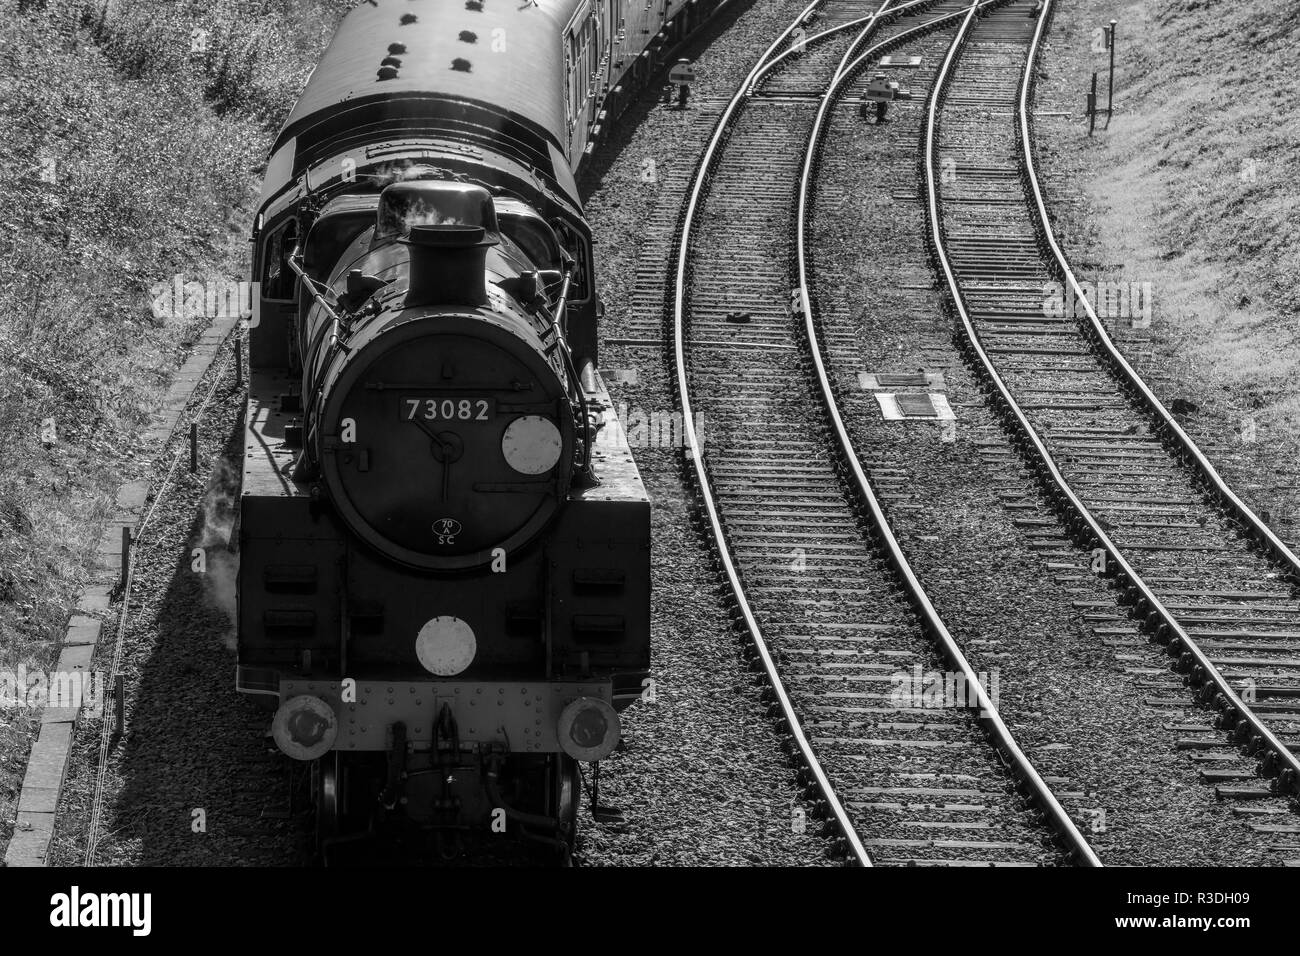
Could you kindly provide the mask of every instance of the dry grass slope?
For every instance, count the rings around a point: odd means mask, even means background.
[[[50,668],[118,484],[141,468],[142,434],[159,399],[207,317],[155,318],[149,289],[177,274],[201,281],[246,277],[247,233],[265,150],[348,2],[341,0],[184,0],[25,0],[0,5],[0,354],[0,672]],[[17,794],[40,713],[20,706],[0,708],[0,853],[12,832]]]
[[[1231,451],[1218,462],[1234,485],[1288,537],[1300,533],[1300,514],[1294,502],[1294,464],[1300,454],[1300,369],[1295,358],[1300,341],[1300,148],[1300,0],[1061,0],[1048,60],[1053,79],[1046,85],[1073,110],[1081,106],[1088,70],[1100,69],[1104,89],[1106,54],[1089,51],[1093,30],[1113,17],[1120,19],[1115,117],[1109,129],[1089,140],[1083,123],[1041,121],[1040,149],[1049,180],[1069,173],[1088,194],[1091,215],[1076,216],[1066,201],[1055,211],[1067,224],[1067,247],[1076,261],[1096,260],[1124,267],[1114,278],[1153,284],[1156,312],[1149,345],[1173,378],[1161,397],[1188,399],[1201,410],[1186,421],[1203,441],[1219,435]]]
[[[1162,4],[1141,47],[1131,94],[1145,99],[1139,119],[1122,141],[1135,149],[1145,141],[1159,147],[1154,163],[1164,187],[1155,205],[1159,254],[1183,273],[1189,298],[1199,300],[1185,331],[1190,341],[1200,341],[1201,358],[1230,384],[1245,384],[1260,408],[1296,395],[1294,357],[1300,308],[1300,192],[1300,156],[1296,141],[1300,112],[1300,2],[1206,3],[1186,0]]]

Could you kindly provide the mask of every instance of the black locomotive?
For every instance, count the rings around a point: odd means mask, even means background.
[[[237,689],[274,705],[273,737],[286,755],[310,763],[322,844],[392,826],[454,839],[518,832],[563,848],[573,840],[581,781],[577,763],[606,757],[620,741],[619,712],[641,696],[650,670],[650,505],[621,429],[603,427],[611,407],[597,371],[597,305],[590,237],[573,176],[617,101],[655,66],[643,53],[666,46],[704,12],[681,1],[633,11],[620,0],[422,2],[379,0],[348,13],[273,147],[253,237],[255,291],[239,534]]]

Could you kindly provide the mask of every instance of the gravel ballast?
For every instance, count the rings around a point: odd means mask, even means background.
[[[792,772],[750,671],[739,656],[743,638],[731,626],[706,540],[690,526],[681,447],[643,447],[633,449],[654,505],[654,590],[652,664],[658,703],[638,705],[623,714],[629,749],[602,765],[601,801],[624,809],[628,824],[619,828],[585,825],[578,858],[585,865],[805,865],[826,863],[827,841],[817,836],[818,822],[810,817],[804,829],[795,810],[801,807]],[[724,16],[725,33],[679,54],[694,59],[696,77],[687,111],[663,104],[654,91],[633,104],[583,182],[596,245],[601,297],[607,305],[601,365],[616,407],[622,404],[634,429],[637,415],[670,417],[675,407],[664,328],[664,296],[670,264],[672,230],[700,155],[726,102],[761,53],[806,3],[758,2]]]

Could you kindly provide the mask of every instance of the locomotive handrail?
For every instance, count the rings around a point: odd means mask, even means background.
[[[678,242],[674,297],[674,356],[679,397],[682,407],[683,433],[719,558],[765,675],[797,749],[823,798],[828,812],[842,833],[856,862],[863,866],[871,866],[871,860],[801,726],[749,601],[728,547],[708,473],[704,464],[703,448],[694,426],[686,369],[685,342],[686,285],[692,234],[706,183],[736,112],[747,97],[756,74],[778,48],[823,0],[812,0],[789,27],[768,47],[725,108],[701,158],[683,216]],[[888,5],[889,0],[883,0],[879,13]]]
[[[296,246],[285,261],[297,275],[313,299],[326,313],[335,324],[339,323],[341,318],[318,288],[319,283],[306,273],[302,266],[303,256],[300,246]]]
[[[825,363],[813,313],[808,267],[807,232],[817,160],[824,140],[830,108],[848,82],[875,56],[887,49],[937,25],[961,17],[965,18],[944,62],[944,72],[960,47],[972,20],[980,10],[1007,2],[1003,0],[975,0],[968,10],[942,15],[874,46],[847,65],[848,53],[831,83],[813,125],[803,165],[796,215],[796,238],[800,301],[804,315],[805,331],[821,394],[845,463],[852,474],[860,498],[866,505],[890,560],[933,637],[937,640],[947,660],[963,674],[968,688],[975,688],[980,722],[1014,768],[1056,830],[1084,865],[1095,867],[1102,864],[1060,802],[1014,739],[969,661],[934,606],[896,538],[868,478],[842,416]],[[934,90],[942,86],[942,70]]]
[[[560,291],[556,305],[552,312],[551,321],[559,336],[558,341],[564,342],[564,347],[567,348],[567,307],[573,275],[573,269],[570,265],[564,272]]]
[[[947,283],[955,310],[974,354],[1045,471],[1047,478],[1087,527],[1090,536],[1113,563],[1117,578],[1130,584],[1124,597],[1159,620],[1158,631],[1178,641],[1192,656],[1205,679],[1213,684],[1222,698],[1222,708],[1246,723],[1248,730],[1286,766],[1292,788],[1300,788],[1300,763],[1238,696],[1230,684],[1140,576],[1067,481],[1046,446],[1011,393],[984,348],[968,312],[944,243],[942,222],[938,210],[938,181],[936,174],[938,104],[949,66],[945,61],[944,74],[935,85],[932,95],[924,156],[930,240]],[[1044,28],[1052,10],[1052,0],[1045,0],[1020,82],[1017,121],[1021,128],[1021,149],[1041,222],[1058,263],[1062,266],[1075,288],[1081,293],[1047,224],[1045,207],[1029,153],[1028,97],[1033,83],[1033,74]],[[1118,356],[1120,367],[1149,399],[1151,409],[1169,415],[1122,358]],[[1101,324],[1083,296],[1088,314],[1095,330]],[[1174,434],[1183,437],[1192,451],[1196,448],[1171,419]],[[1104,343],[1115,349],[1101,329]]]
[[[591,467],[592,441],[592,427],[583,382],[575,365],[565,330],[568,300],[574,272],[574,265],[570,263],[566,266],[557,303],[551,315],[551,328],[555,336],[554,346],[559,349],[570,382],[579,402],[579,412],[583,430],[583,458],[581,468],[581,479],[591,487],[599,483]]]
[[[331,320],[328,339],[331,353],[326,355],[322,368],[333,360],[333,350],[351,351],[340,340],[339,334],[340,326],[346,334],[350,329],[317,288],[318,283],[306,273],[301,264],[303,258],[300,245],[296,245],[285,261],[297,275],[312,298]],[[309,346],[309,357],[313,359],[325,340],[324,334],[314,336]],[[323,374],[312,393],[312,403],[319,399],[326,382]],[[310,363],[303,366],[310,369]]]

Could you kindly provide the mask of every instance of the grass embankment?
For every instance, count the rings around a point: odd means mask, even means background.
[[[1200,441],[1221,447],[1214,456],[1233,485],[1290,540],[1299,533],[1295,471],[1300,455],[1300,361],[1300,138],[1300,0],[1246,0],[1236,3],[1177,0],[1061,0],[1046,62],[1052,77],[1040,91],[1040,109],[1081,106],[1090,70],[1099,70],[1104,107],[1107,54],[1092,48],[1095,30],[1115,17],[1119,20],[1115,113],[1109,128],[1088,139],[1083,121],[1039,121],[1040,145],[1046,151],[1043,173],[1087,192],[1084,207],[1057,206],[1072,257],[1122,266],[1123,281],[1152,283],[1156,315],[1148,336],[1129,350],[1139,367],[1167,376],[1157,389],[1164,401],[1183,397],[1198,408],[1184,420]]]
[[[50,669],[120,482],[145,471],[142,435],[173,374],[210,315],[156,316],[150,289],[178,274],[204,284],[247,277],[247,234],[266,148],[337,22],[347,0],[107,0],[30,0],[0,4],[0,396],[0,674]],[[40,710],[0,700],[0,853],[11,836],[28,750],[39,726]]]

